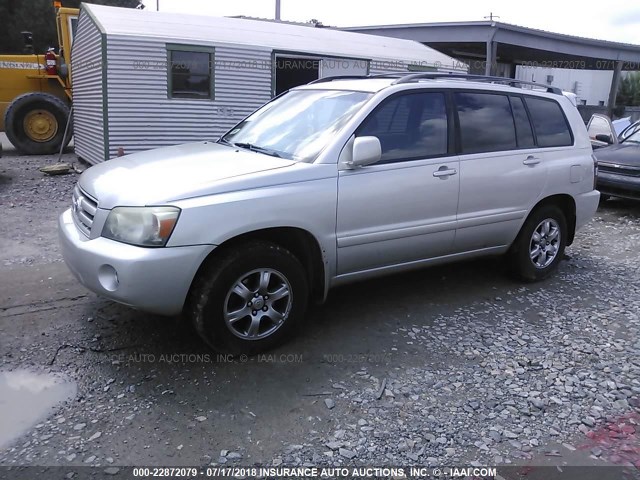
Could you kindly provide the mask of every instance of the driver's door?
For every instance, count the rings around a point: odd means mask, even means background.
[[[377,136],[381,143],[382,157],[378,163],[354,169],[343,169],[339,172],[337,220],[337,270],[339,276],[415,262],[451,253],[455,234],[459,187],[459,160],[452,152],[452,122],[447,118],[446,95],[442,92],[427,91],[398,94],[387,99],[362,123],[355,136]]]

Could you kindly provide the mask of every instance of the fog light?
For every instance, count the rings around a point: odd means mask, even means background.
[[[113,266],[105,264],[100,266],[98,272],[98,278],[100,283],[105,290],[110,291],[114,291],[117,289],[119,284],[117,272]]]

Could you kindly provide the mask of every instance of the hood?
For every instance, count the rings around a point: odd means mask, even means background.
[[[594,150],[594,154],[597,160],[603,162],[616,164],[620,165],[640,167],[640,145],[633,143],[626,143],[622,143]]]
[[[98,200],[98,207],[109,209],[115,206],[134,206],[157,205],[206,194],[226,179],[287,167],[296,162],[209,142],[199,142],[168,147],[141,152],[118,158],[90,167],[81,176],[79,182],[83,190]]]

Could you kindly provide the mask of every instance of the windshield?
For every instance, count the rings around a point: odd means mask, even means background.
[[[621,141],[624,143],[640,143],[640,124],[639,124],[635,126],[637,127],[630,129],[627,134],[627,132],[625,132],[625,138]]]
[[[331,90],[294,90],[267,104],[240,123],[220,140],[220,142],[296,161],[312,162],[333,137],[373,94],[369,93]]]

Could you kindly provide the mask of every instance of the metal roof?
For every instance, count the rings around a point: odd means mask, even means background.
[[[461,70],[461,65],[451,57],[414,41],[349,32],[334,29],[246,19],[173,13],[111,7],[83,3],[82,8],[86,9],[104,34],[160,38],[168,42],[207,45],[221,43],[252,46],[279,51],[307,53],[322,56],[368,60],[372,59],[399,62],[417,62]]]
[[[584,37],[559,33],[512,24],[501,22],[487,20],[485,21],[443,22],[404,24],[395,24],[366,26],[348,27],[343,30],[363,31],[377,29],[406,28],[439,27],[471,27],[476,26],[497,28],[507,30],[524,33],[534,33],[540,36],[556,39],[575,41],[586,44],[619,48],[640,51],[640,45]]]
[[[467,48],[471,44],[484,45],[488,40],[498,44],[498,56],[506,57],[507,61],[518,63],[529,60],[546,61],[579,59],[585,61],[579,68],[612,69],[614,65],[597,60],[626,62],[624,69],[637,70],[640,63],[640,45],[636,45],[582,37],[558,33],[488,20],[490,21],[446,22],[347,27],[342,30],[414,40],[426,44],[447,54],[465,58],[464,55],[453,53],[454,49]],[[478,46],[478,51],[473,53],[484,53],[484,46]]]

